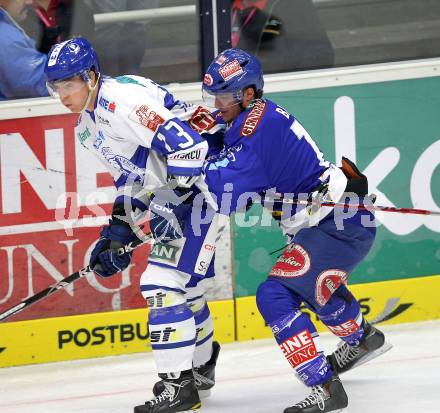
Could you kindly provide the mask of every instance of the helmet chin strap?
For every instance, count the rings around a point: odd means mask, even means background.
[[[89,79],[88,84],[88,88],[89,90],[87,98],[85,103],[81,110],[80,110],[74,113],[80,113],[87,109],[88,105],[89,105],[93,94],[99,83],[100,77],[100,73],[98,73],[98,77],[97,78],[94,86],[91,86],[91,79]]]

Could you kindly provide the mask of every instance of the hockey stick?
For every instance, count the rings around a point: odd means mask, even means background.
[[[404,208],[392,207],[373,205],[373,201],[367,205],[360,203],[361,204],[356,204],[333,202],[318,202],[306,200],[292,199],[283,199],[269,198],[270,201],[277,201],[288,204],[292,204],[310,206],[319,206],[341,208],[352,208],[354,207],[362,210],[375,211],[390,212],[397,213],[410,214],[427,215],[440,216],[440,211],[433,211],[422,209]],[[370,195],[369,197],[374,197],[374,195]]]
[[[72,274],[23,301],[19,304],[11,308],[0,314],[0,321],[1,321],[17,313],[61,289],[65,288],[77,280],[94,271],[88,266]],[[148,234],[138,241],[134,241],[125,246],[118,249],[118,254],[121,255],[125,253],[130,252],[137,248],[138,246],[147,242],[152,242],[152,236]]]

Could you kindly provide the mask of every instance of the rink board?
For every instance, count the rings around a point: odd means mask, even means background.
[[[349,288],[359,301],[364,315],[368,321],[380,324],[393,324],[440,319],[440,275],[410,279],[397,280],[354,285]],[[237,341],[242,341],[273,337],[270,328],[266,325],[257,308],[255,296],[236,298]],[[304,310],[309,313],[316,324],[318,331],[327,331],[326,327],[309,311]]]
[[[69,360],[142,352],[151,350],[147,326],[147,309],[142,309],[99,313],[25,321],[0,323],[0,367],[12,366]],[[234,300],[210,301],[209,306],[214,321],[215,339],[223,343],[235,341]]]

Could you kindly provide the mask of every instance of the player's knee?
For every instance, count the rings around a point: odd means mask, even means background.
[[[325,305],[320,308],[316,313],[321,320],[325,323],[327,321],[331,323],[334,320],[340,319],[341,315],[355,311],[356,311],[360,308],[358,303],[354,297],[351,293],[345,286],[341,286],[330,298]]]
[[[205,310],[203,309],[207,308],[207,303],[206,299],[203,295],[187,299],[187,303],[189,307],[193,312],[195,314],[199,313],[199,312]]]
[[[317,313],[322,322],[326,325],[329,330],[334,334],[350,344],[356,344],[364,334],[363,323],[363,317],[359,303],[345,287],[338,294],[334,294],[322,309]]]
[[[332,297],[327,303],[316,312],[317,316],[323,321],[330,320],[335,318],[339,315],[344,312],[346,305],[345,301],[339,297]]]
[[[174,291],[170,291],[165,287],[160,288],[153,288],[143,291],[144,298],[146,299],[149,310],[148,315],[148,320],[150,332],[150,341],[154,344],[153,348],[158,349],[159,343],[167,343],[171,344],[180,342],[183,336],[187,342],[194,341],[195,333],[195,322],[193,313],[187,304],[185,299],[184,294]]]
[[[192,301],[188,300],[188,305],[192,312],[193,312],[196,325],[200,325],[211,319],[211,316],[210,311],[205,298],[201,297],[196,300]]]

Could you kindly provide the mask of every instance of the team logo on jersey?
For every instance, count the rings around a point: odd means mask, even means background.
[[[316,282],[315,297],[318,304],[322,306],[325,305],[332,295],[341,284],[346,284],[348,280],[348,274],[346,271],[335,269],[331,269],[323,272],[319,275]]]
[[[98,114],[97,117],[98,123],[106,126],[111,126],[111,125],[108,119],[107,119],[103,117]]]
[[[81,144],[91,136],[91,133],[87,126],[86,129],[83,131],[78,131],[77,134],[79,140]]]
[[[307,273],[311,266],[311,261],[310,257],[308,253],[301,245],[297,244],[290,244],[286,249],[280,258],[279,258],[269,274],[269,275],[273,276],[290,278],[291,277],[298,277],[303,275]]]
[[[316,346],[312,337],[308,330],[305,330],[289,338],[280,344],[279,346],[284,355],[293,368],[295,368],[303,364],[312,360],[318,356],[318,352]]]
[[[114,113],[116,109],[116,104],[117,103],[108,101],[107,99],[101,96],[99,100],[99,105],[109,112]]]
[[[131,175],[136,178],[136,181],[141,181],[142,183],[145,173],[145,169],[141,168],[136,165],[129,159],[120,155],[114,154],[111,148],[107,146],[103,147],[100,147],[100,153],[105,160],[122,175],[127,176]]]
[[[191,117],[188,121],[189,126],[198,133],[202,133],[208,131],[216,125],[216,121],[210,111],[203,107],[199,106]]]
[[[182,245],[171,245],[170,243],[164,244],[160,243],[156,243],[151,250],[149,257],[149,261],[162,263],[176,267],[178,265],[182,251]],[[183,238],[179,239],[174,243],[178,243],[177,241],[186,240]]]
[[[234,60],[225,65],[221,67],[220,66],[219,72],[222,78],[226,81],[230,79],[243,73],[243,70],[238,61],[239,60]]]
[[[203,248],[208,251],[214,251],[216,250],[216,246],[208,243],[204,244]]]
[[[266,108],[266,104],[263,100],[259,99],[255,101],[251,110],[247,115],[242,127],[241,132],[241,136],[248,136],[252,135],[257,128],[264,113]]]
[[[99,131],[97,136],[96,137],[94,144],[93,142],[93,146],[97,151],[101,147],[105,140],[105,136],[103,135],[102,131]]]
[[[209,74],[205,74],[203,82],[205,85],[210,86],[213,84],[213,79],[211,75]]]
[[[151,110],[147,105],[143,104],[135,107],[133,111],[129,114],[129,119],[133,120],[154,132],[156,132],[160,125],[166,121],[162,117],[153,110]]]

